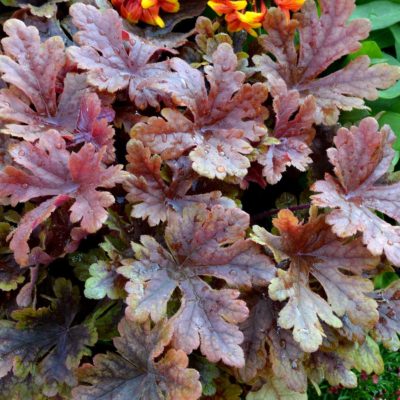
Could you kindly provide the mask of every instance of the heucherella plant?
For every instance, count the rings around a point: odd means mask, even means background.
[[[74,2],[58,8],[68,35],[62,31],[54,13],[47,21],[23,11],[5,20],[0,59],[0,122],[1,137],[0,202],[0,400],[134,400],[252,400],[307,399],[307,388],[326,380],[331,386],[357,387],[357,371],[380,374],[384,368],[378,346],[397,352],[400,347],[400,279],[400,187],[396,164],[395,133],[389,125],[379,124],[372,113],[354,123],[341,124],[343,112],[368,112],[373,101],[400,79],[400,67],[371,59],[360,49],[371,28],[369,20],[354,18],[355,0],[311,0],[270,2],[208,1],[218,19],[186,20],[201,14],[207,2],[165,0],[117,1],[112,4]],[[145,27],[141,21],[164,29]],[[172,14],[162,20],[160,11]]]

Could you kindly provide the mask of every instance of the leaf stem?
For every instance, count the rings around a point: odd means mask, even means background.
[[[262,212],[251,217],[252,223],[256,222],[261,220],[272,216],[276,214],[280,211],[284,209],[287,209],[293,211],[298,211],[308,209],[311,205],[311,203],[305,203],[307,204],[302,204],[295,206],[284,208],[282,208],[274,209]]]

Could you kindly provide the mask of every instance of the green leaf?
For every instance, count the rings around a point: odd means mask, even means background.
[[[287,388],[284,381],[278,378],[271,374],[269,377],[268,381],[259,391],[255,392],[251,392],[247,395],[246,400],[307,400],[307,394],[303,393],[298,393],[291,390]]]
[[[395,40],[395,46],[397,59],[400,59],[400,24],[397,24],[390,27],[391,34],[392,33]]]
[[[380,126],[382,126],[386,124],[388,124],[394,132],[397,138],[394,144],[393,143],[393,148],[398,151],[400,150],[400,113],[398,113],[387,111],[389,112],[383,112],[379,118],[379,122]]]
[[[124,297],[125,291],[124,292],[125,280],[116,272],[116,268],[120,265],[115,265],[113,261],[109,261],[99,260],[98,262],[91,265],[89,271],[91,277],[86,280],[84,293],[86,298],[93,299],[101,299],[107,296],[109,299],[115,300]]]
[[[400,279],[400,278],[396,272],[390,271],[385,271],[374,277],[374,283],[375,289],[383,289],[387,287],[393,282]]]
[[[85,281],[91,277],[89,270],[90,266],[95,263],[100,259],[105,259],[106,257],[104,251],[100,248],[95,248],[86,253],[80,252],[76,252],[69,255],[68,258],[69,264],[74,267],[74,273],[77,278],[82,281]]]
[[[379,59],[383,57],[383,54],[379,46],[376,42],[371,40],[367,40],[362,42],[362,46],[361,47],[357,52],[353,53],[348,56],[348,61],[350,61],[362,55],[367,55],[372,59],[377,58],[375,59]]]
[[[365,342],[361,345],[356,345],[353,351],[348,352],[348,356],[352,359],[354,363],[354,367],[359,371],[365,371],[369,375],[373,373],[380,374],[384,373],[384,363],[380,351],[379,346],[371,337],[367,336]]]
[[[202,394],[205,396],[214,396],[217,391],[217,387],[215,381],[220,375],[220,371],[216,365],[211,363],[204,357],[196,356],[193,360],[191,366],[197,370],[200,374],[200,380],[202,387]]]
[[[391,1],[383,0],[379,0],[357,6],[350,19],[353,20],[359,18],[366,18],[370,20],[372,25],[372,30],[377,30],[385,28],[395,24],[400,21],[400,4]]]

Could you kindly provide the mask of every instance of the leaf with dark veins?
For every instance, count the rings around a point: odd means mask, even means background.
[[[154,107],[158,106],[157,94],[151,90],[144,88],[138,91],[138,87],[142,81],[163,75],[167,70],[165,63],[151,62],[158,52],[165,49],[156,46],[144,39],[127,32],[123,28],[122,20],[116,11],[112,9],[100,10],[92,6],[81,3],[76,3],[70,9],[73,24],[78,28],[78,32],[74,35],[74,40],[80,47],[74,46],[68,47],[68,54],[77,65],[88,72],[88,82],[99,89],[114,93],[119,90],[128,89],[130,99],[140,108],[145,108],[148,104]],[[126,41],[122,37],[127,37]]]
[[[136,218],[147,218],[150,226],[154,226],[166,220],[168,209],[181,210],[186,206],[192,203],[203,203],[210,206],[220,204],[228,208],[235,207],[234,201],[222,196],[221,192],[215,191],[209,193],[197,194],[187,194],[195,181],[197,176],[190,167],[190,163],[184,161],[184,157],[177,161],[170,161],[169,165],[172,170],[173,174],[170,185],[163,179],[161,171],[162,163],[162,159],[157,155],[151,156],[150,150],[144,147],[140,141],[132,140],[127,144],[127,159],[129,163],[126,170],[131,173],[130,177],[124,182],[124,187],[127,192],[127,200],[134,204],[131,215]]]
[[[366,295],[373,290],[373,283],[362,276],[363,272],[373,269],[378,263],[379,259],[370,255],[359,239],[355,239],[349,242],[338,239],[325,221],[324,216],[311,219],[307,224],[301,223],[290,210],[282,210],[272,222],[282,235],[278,237],[269,233],[263,228],[255,227],[256,241],[273,249],[275,253],[284,259],[288,258],[290,262],[289,271],[278,270],[278,277],[273,279],[269,287],[269,296],[276,301],[289,300],[279,314],[278,324],[283,328],[288,329],[294,328],[293,333],[295,339],[304,351],[309,352],[316,351],[322,343],[324,331],[320,321],[339,329],[343,325],[339,318],[347,314],[353,323],[371,329],[378,320],[377,306],[376,302]],[[310,286],[310,275],[320,283],[326,294],[326,301],[314,286]]]
[[[99,115],[103,107],[99,98],[88,86],[85,74],[68,73],[62,81],[63,87],[62,93],[57,97],[57,85],[66,62],[64,44],[60,37],[54,36],[41,43],[38,30],[33,26],[26,26],[21,20],[11,19],[4,24],[4,29],[8,36],[2,40],[4,54],[0,56],[0,70],[3,80],[11,85],[7,88],[0,89],[0,120],[6,124],[1,132],[30,141],[35,140],[50,129],[57,129],[64,137],[77,143],[86,142],[91,142],[99,148],[104,145],[108,145],[108,161],[113,161],[114,153],[112,138],[115,132],[106,119]]]
[[[85,364],[80,367],[77,375],[82,384],[73,390],[73,398],[77,400],[107,400],[131,398],[142,400],[186,400],[190,399],[197,400],[201,395],[201,385],[199,381],[199,373],[193,369],[188,368],[188,356],[181,350],[170,349],[163,355],[164,347],[171,341],[172,331],[162,320],[151,329],[149,323],[140,324],[124,319],[119,324],[118,329],[121,336],[113,339],[114,345],[119,353],[109,353],[96,355],[92,364]],[[156,357],[160,357],[158,361],[154,361]]]
[[[170,320],[174,328],[173,345],[189,354],[199,347],[202,353],[212,362],[222,361],[231,366],[242,367],[244,363],[243,351],[240,346],[243,336],[237,325],[248,317],[248,310],[244,302],[238,299],[240,291],[232,289],[214,289],[201,277],[205,276],[216,277],[223,280],[231,287],[248,288],[253,285],[264,286],[273,278],[275,271],[270,259],[261,253],[258,247],[245,238],[245,232],[249,225],[249,216],[236,208],[227,209],[217,205],[208,210],[206,205],[199,204],[184,208],[182,214],[170,212],[168,217],[165,238],[168,250],[148,236],[142,236],[140,245],[135,245],[136,260],[126,260],[118,272],[130,280],[126,285],[128,307],[127,312],[128,318],[139,321],[145,321],[149,316],[156,322],[166,315],[167,304],[176,288],[181,290],[181,307]]]
[[[64,44],[61,38],[57,36],[51,38],[42,43],[41,42],[38,30],[32,26],[27,27],[22,21],[15,19],[8,19],[4,25],[4,30],[9,36],[1,40],[5,55],[0,55],[0,70],[3,74],[1,79],[15,86],[27,96],[39,114],[52,115],[57,110],[55,85],[57,76],[65,62]]]
[[[373,255],[380,255],[384,253],[389,260],[396,266],[400,266],[400,227],[392,225],[377,215],[374,210],[379,211],[400,223],[400,183],[384,184],[384,175],[389,169],[395,153],[392,147],[395,137],[389,126],[385,125],[380,131],[377,120],[370,118],[366,118],[360,122],[358,127],[354,126],[349,129],[341,128],[334,139],[335,147],[328,150],[329,159],[334,168],[335,177],[329,174],[325,174],[325,180],[318,181],[310,188],[318,194],[312,196],[313,204],[322,207],[328,207],[332,209],[326,220],[331,225],[334,232],[341,237],[348,237],[362,231],[363,241]]]
[[[329,383],[330,385],[335,386],[341,385],[348,388],[353,388],[357,386],[357,377],[353,371],[351,371],[353,366],[352,363],[334,352],[317,351],[311,355],[310,359],[307,366],[308,374],[312,381],[318,384],[322,382],[325,378]]]
[[[2,320],[0,324],[0,376],[5,376],[11,369],[16,376],[24,377],[31,373],[39,383],[49,385],[55,383],[65,383],[70,386],[74,386],[76,382],[73,372],[78,366],[81,358],[85,355],[91,355],[88,347],[93,345],[97,339],[97,334],[92,325],[87,322],[74,326],[73,322],[78,311],[80,299],[77,287],[73,287],[71,283],[63,278],[59,278],[54,285],[55,298],[51,300],[50,306],[37,309],[29,308],[13,311],[12,316],[17,322]]]
[[[14,207],[17,203],[45,196],[53,196],[25,215],[16,230],[12,232],[10,247],[14,252],[15,258],[20,265],[26,266],[28,262],[28,246],[27,241],[33,229],[47,218],[58,207],[69,199],[75,199],[70,209],[70,216],[71,222],[80,222],[81,227],[88,232],[92,233],[98,230],[107,218],[107,213],[105,209],[114,203],[114,197],[108,192],[95,190],[99,187],[110,188],[124,179],[125,175],[121,170],[121,166],[106,167],[101,163],[107,148],[103,147],[98,153],[92,144],[86,144],[76,153],[71,153],[66,150],[66,144],[56,131],[50,131],[45,135],[41,136],[37,143],[21,142],[13,146],[10,151],[16,165],[21,167],[8,166],[0,172],[0,195]]]
[[[276,323],[280,307],[269,299],[256,292],[253,296],[247,297],[246,300],[250,308],[250,317],[239,326],[244,334],[244,341],[241,346],[244,349],[246,362],[244,367],[239,370],[239,376],[246,382],[252,382],[262,371],[269,360],[275,376],[285,381],[289,389],[299,392],[305,392],[307,388],[307,377],[303,365],[304,354],[294,340],[291,332],[287,330],[279,328]]]
[[[161,117],[153,117],[145,122],[137,124],[131,132],[132,136],[141,141],[155,153],[159,154],[164,160],[175,159],[188,152],[192,163],[192,167],[199,175],[211,178],[224,179],[228,176],[243,178],[251,164],[247,156],[254,150],[250,142],[259,140],[267,132],[263,122],[269,114],[263,104],[268,94],[265,84],[257,83],[253,85],[243,83],[246,77],[243,72],[237,71],[238,60],[231,46],[226,43],[219,46],[213,55],[213,66],[206,67],[206,77],[211,89],[207,92],[206,83],[201,73],[179,58],[173,58],[168,62],[172,72],[146,86],[171,98],[174,103],[190,111],[191,116],[171,108],[162,109]]]
[[[271,134],[265,138],[266,144],[262,141],[257,150],[257,160],[259,164],[263,165],[263,175],[269,184],[275,184],[282,178],[282,174],[288,166],[292,166],[304,172],[312,161],[310,157],[311,152],[310,145],[315,135],[315,131],[313,127],[316,109],[315,101],[312,96],[308,96],[304,100],[300,100],[300,95],[298,91],[294,90],[288,91],[285,82],[281,79],[275,79],[271,89],[271,93],[274,99],[273,106],[276,117],[275,127]],[[272,138],[276,139],[277,143],[269,144]],[[271,82],[275,78],[269,78]]]

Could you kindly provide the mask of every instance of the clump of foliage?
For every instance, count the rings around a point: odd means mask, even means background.
[[[211,5],[222,17],[213,21],[201,15],[207,5],[201,1],[127,1],[144,15],[129,19],[163,26],[163,30],[124,21],[123,2],[114,3],[121,15],[106,2],[58,5],[26,6],[4,22],[1,61],[0,116],[3,154],[0,175],[0,302],[0,399],[144,399],[188,400],[207,399],[306,399],[309,387],[327,383],[338,390],[356,387],[358,378],[385,372],[380,346],[396,353],[400,348],[400,281],[396,272],[400,264],[400,183],[396,168],[395,132],[372,116],[369,105],[400,79],[400,67],[370,59],[362,49],[372,27],[367,19],[354,18],[355,0],[278,1],[276,8],[262,2],[261,11],[247,10],[245,1],[211,1]],[[371,113],[350,124],[346,118],[353,112]],[[160,10],[171,11],[170,19],[154,20]]]

